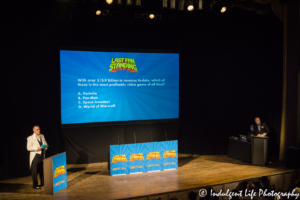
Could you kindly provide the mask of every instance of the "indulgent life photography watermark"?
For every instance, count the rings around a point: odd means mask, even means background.
[[[255,197],[277,197],[278,200],[281,198],[279,197],[287,197],[287,199],[292,198],[290,197],[295,197],[297,200],[300,194],[295,192],[295,189],[290,192],[276,192],[273,190],[271,190],[271,191],[267,189],[263,190],[264,189],[259,189],[258,191],[254,190],[249,190],[249,192],[246,188],[244,195],[242,190],[238,192],[233,192],[228,189],[225,193],[221,190],[217,193],[212,189],[209,191],[205,190],[207,189],[200,189],[199,191],[199,195],[200,197],[204,197],[208,195],[208,191],[209,193],[210,192],[209,196],[213,197],[215,196],[220,197],[225,196],[230,198],[228,199],[232,199],[232,197],[249,197],[252,199]]]

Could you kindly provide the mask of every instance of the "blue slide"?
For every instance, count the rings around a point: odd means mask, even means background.
[[[61,124],[71,124],[101,122],[127,121],[144,120],[171,119],[179,118],[179,53],[142,53],[120,52],[69,51],[70,50],[60,50],[61,91]]]

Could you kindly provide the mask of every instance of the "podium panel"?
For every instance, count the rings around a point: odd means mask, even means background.
[[[51,195],[67,187],[67,171],[66,156],[66,152],[59,154],[50,157],[43,160],[44,164],[44,188],[45,194],[51,194]]]
[[[264,166],[267,162],[268,148],[268,142],[269,138],[268,137],[264,137],[254,136],[252,137],[251,160],[252,165]]]
[[[152,171],[161,171],[171,169],[178,169],[178,141],[177,140],[173,141],[156,142],[144,143],[131,144],[115,145],[110,145],[110,173],[112,176],[115,175],[127,174],[140,173]]]

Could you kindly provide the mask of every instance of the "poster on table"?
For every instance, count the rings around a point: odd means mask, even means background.
[[[174,141],[142,143],[133,144],[113,145],[110,146],[110,171],[112,176],[115,175],[127,174],[140,173],[154,171],[161,171],[171,169],[178,169],[178,141],[176,140]]]

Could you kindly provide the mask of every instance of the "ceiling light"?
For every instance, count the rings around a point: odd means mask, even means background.
[[[189,5],[187,8],[188,11],[190,11],[194,10],[194,6],[193,5]]]
[[[150,14],[149,17],[150,19],[154,19],[155,15],[154,14]]]
[[[220,11],[222,13],[224,13],[225,12],[227,8],[226,7],[222,7]]]
[[[101,14],[101,10],[97,10],[96,13],[96,15],[100,15]]]
[[[113,2],[113,0],[106,0],[107,5],[108,4],[112,4]]]

